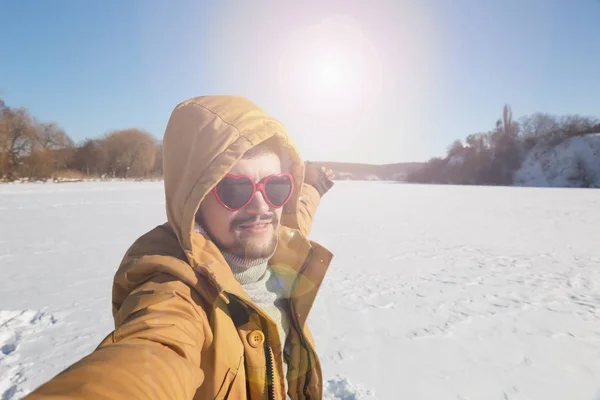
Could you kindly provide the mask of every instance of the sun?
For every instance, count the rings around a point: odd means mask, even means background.
[[[334,118],[349,117],[376,101],[380,93],[382,84],[382,66],[376,49],[352,19],[335,17],[327,19],[317,25],[310,26],[297,33],[286,45],[278,66],[278,84],[281,95],[287,105],[296,111],[317,115],[328,115]]]
[[[319,83],[323,88],[330,89],[340,85],[342,83],[341,74],[339,67],[333,64],[329,63],[323,63],[319,68],[319,74],[316,78]]]

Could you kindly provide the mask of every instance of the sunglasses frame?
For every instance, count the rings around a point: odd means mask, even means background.
[[[271,207],[276,209],[284,206],[291,198],[294,191],[294,181],[293,176],[289,173],[281,173],[279,174],[272,174],[265,177],[256,183],[253,179],[246,175],[226,174],[223,178],[241,179],[245,178],[251,182],[253,186],[253,191],[248,201],[238,208],[231,208],[225,204],[218,194],[217,190],[218,184],[211,191],[217,200],[222,206],[230,211],[237,211],[242,209],[248,205],[254,198],[257,192],[261,193],[266,203]],[[291,185],[290,192],[283,203],[279,206],[275,205],[270,201],[266,192],[266,185],[271,178],[288,177]]]

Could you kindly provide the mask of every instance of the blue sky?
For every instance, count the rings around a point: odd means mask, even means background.
[[[536,0],[388,1],[332,1],[328,2],[224,1],[215,2],[179,1],[169,6],[166,1],[85,1],[73,0],[0,2],[0,95],[11,107],[26,106],[40,121],[56,121],[76,140],[100,136],[111,130],[132,127],[144,128],[160,139],[173,106],[190,97],[209,94],[242,94],[257,103],[285,123],[306,159],[381,163],[424,160],[442,154],[454,139],[491,129],[506,103],[511,104],[515,117],[539,111],[561,114],[576,113],[600,117],[600,0]],[[312,66],[330,62],[311,50],[314,43],[325,44],[336,60],[351,60],[352,68],[334,83],[313,79]]]

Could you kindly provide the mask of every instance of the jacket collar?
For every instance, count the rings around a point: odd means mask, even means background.
[[[269,265],[278,276],[285,286],[290,288],[290,298],[292,302],[301,326],[305,323],[327,271],[329,265],[333,256],[329,251],[317,243],[309,240],[301,235],[297,230],[282,225],[279,230],[278,245],[274,255],[269,261]],[[213,289],[211,299],[206,299],[213,302],[219,297],[228,304],[232,295],[237,297],[249,304],[254,304],[235,278],[224,257],[215,244],[200,233],[194,233],[192,237],[193,252],[188,253],[188,260],[198,274],[205,277]]]

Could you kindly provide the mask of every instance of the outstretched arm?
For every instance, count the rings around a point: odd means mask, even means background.
[[[189,286],[167,274],[156,274],[153,279],[135,289],[125,300],[116,317],[119,322],[115,331],[93,352],[38,388],[25,398],[29,400],[50,399],[192,399],[196,390],[203,383],[204,375],[200,368],[200,355],[205,336],[200,321],[203,313],[194,299],[196,294]]]

